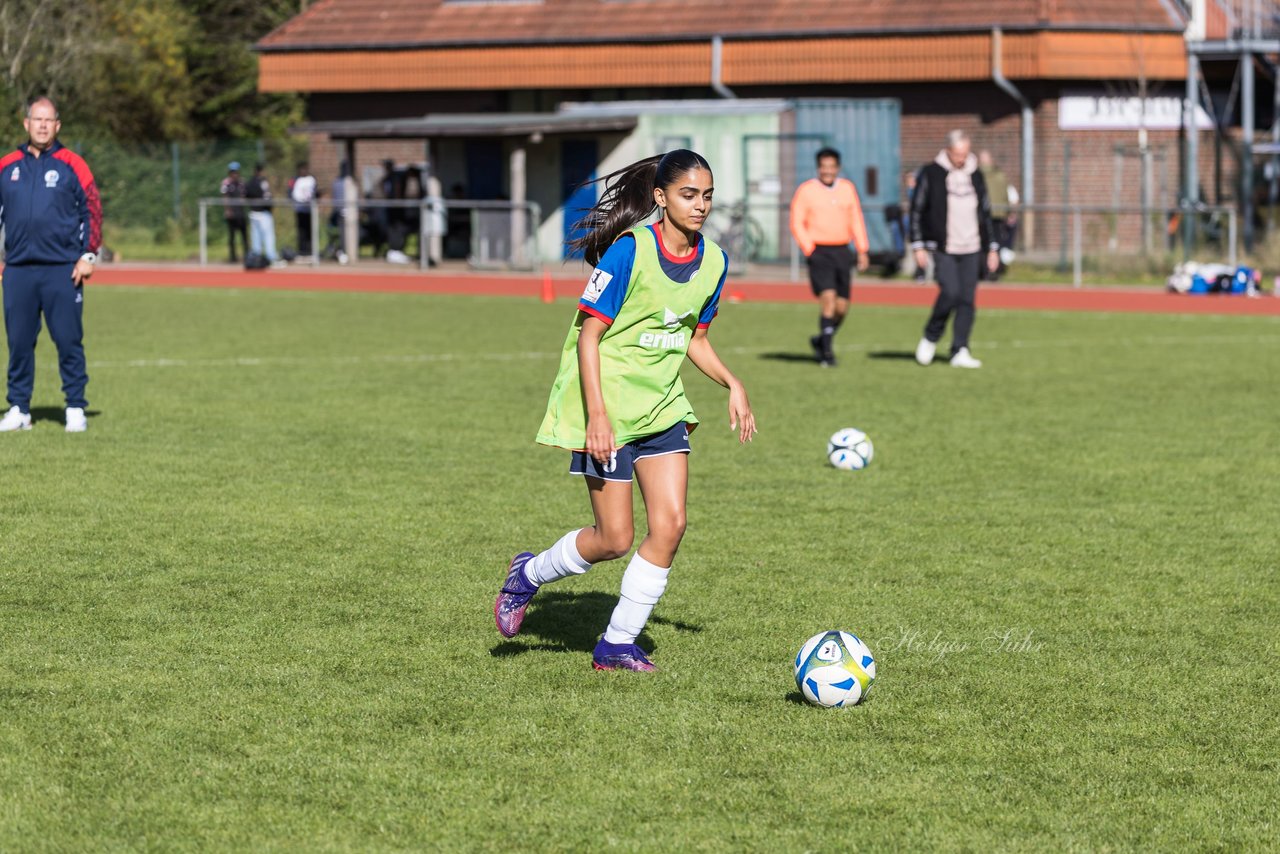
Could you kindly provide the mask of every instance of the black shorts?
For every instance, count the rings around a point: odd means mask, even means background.
[[[658,433],[636,439],[621,446],[614,453],[609,463],[602,465],[582,451],[572,451],[570,473],[611,481],[632,482],[635,462],[640,459],[677,453],[690,454],[688,423],[679,422],[672,427]]]
[[[846,299],[850,297],[852,276],[856,258],[849,246],[818,245],[808,258],[808,264],[811,287],[814,295],[818,296],[824,291],[834,289],[838,297]]]

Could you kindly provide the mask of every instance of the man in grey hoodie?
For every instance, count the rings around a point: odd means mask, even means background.
[[[934,161],[921,169],[911,201],[910,238],[918,268],[926,268],[932,251],[939,293],[915,354],[917,363],[930,365],[949,318],[954,315],[950,364],[955,367],[978,368],[982,363],[970,354],[968,344],[975,316],[975,298],[981,263],[993,272],[999,267],[998,246],[991,224],[991,202],[968,136],[964,131],[954,130],[947,135],[945,148]]]

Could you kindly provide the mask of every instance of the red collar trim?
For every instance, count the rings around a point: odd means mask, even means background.
[[[654,223],[650,227],[654,232],[657,244],[662,255],[669,261],[676,263],[687,263],[696,259],[701,241],[700,234],[698,240],[694,243],[689,254],[685,256],[679,256],[675,255],[668,250],[663,241],[660,228],[660,223]]]

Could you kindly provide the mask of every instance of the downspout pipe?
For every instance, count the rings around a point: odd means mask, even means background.
[[[711,41],[711,88],[724,99],[737,99],[736,94],[723,83],[723,38],[717,34]]]
[[[1002,68],[1002,29],[997,27],[992,29],[992,79],[995,84],[1018,103],[1021,108],[1021,134],[1022,204],[1030,206],[1035,203],[1034,187],[1035,181],[1033,149],[1034,139],[1034,112],[1031,104],[1010,80],[1004,76]]]

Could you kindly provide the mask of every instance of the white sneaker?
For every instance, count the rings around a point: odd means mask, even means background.
[[[934,358],[936,351],[936,343],[922,337],[917,346],[915,352],[915,358],[918,364],[923,366],[927,366],[931,364]]]
[[[398,250],[389,250],[385,257],[387,262],[397,264],[408,264],[410,260],[405,252]]]
[[[18,406],[13,406],[8,411],[0,420],[0,432],[7,432],[31,429],[32,423],[31,417],[29,413],[22,413]]]
[[[950,363],[952,367],[976,369],[982,367],[982,362],[971,355],[967,347],[963,347],[951,358]]]
[[[278,259],[271,262],[269,266],[273,269],[284,269],[288,267],[288,262],[282,259]]]
[[[66,432],[71,433],[85,432],[87,428],[87,419],[84,409],[79,407],[68,407],[66,410],[66,421],[65,428]]]

